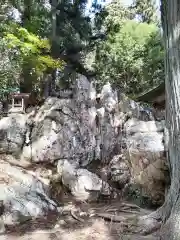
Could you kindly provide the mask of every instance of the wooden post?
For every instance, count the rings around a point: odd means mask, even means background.
[[[23,96],[21,101],[22,105],[22,110],[24,113],[24,100]]]
[[[14,108],[14,97],[12,97],[12,108]]]

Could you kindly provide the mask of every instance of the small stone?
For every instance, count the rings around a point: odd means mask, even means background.
[[[63,225],[67,223],[62,219],[61,219],[57,222],[59,223],[55,225],[57,229],[57,225],[59,228],[62,224]]]
[[[80,212],[80,214],[78,215],[83,216],[87,216],[88,215],[87,212]]]
[[[60,224],[55,224],[54,229],[56,229],[60,227]]]
[[[147,158],[143,158],[143,162],[145,165],[149,165],[149,160]]]

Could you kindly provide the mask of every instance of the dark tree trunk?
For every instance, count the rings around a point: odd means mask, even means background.
[[[161,0],[162,25],[164,34],[165,56],[165,75],[166,97],[166,126],[168,150],[168,163],[170,172],[171,180],[171,184],[165,199],[165,204],[155,212],[149,215],[148,218],[155,219],[162,223],[161,232],[161,240],[180,240],[180,47],[179,49],[180,43],[180,0]]]
[[[22,65],[22,71],[20,85],[20,92],[25,93],[31,93],[33,89],[33,86],[32,77],[30,73],[31,69],[27,64],[25,61]]]
[[[31,19],[31,7],[32,1],[30,0],[24,0],[24,10],[22,16],[21,20],[22,18],[22,26],[24,27],[29,24],[29,23]]]
[[[43,77],[42,88],[42,93],[41,93],[44,99],[48,98],[50,94],[49,90],[50,91],[51,78],[53,77],[49,74],[46,74],[44,78]]]
[[[52,31],[51,50],[51,54],[54,59],[55,57],[55,59],[59,57],[59,47],[57,43],[57,11],[56,7],[57,7],[60,1],[61,0],[52,0],[51,3],[52,20]],[[50,87],[49,91],[50,95],[53,95],[55,91],[56,83],[56,74],[57,70],[55,69],[53,69],[51,75],[51,80]]]
[[[165,199],[165,203],[157,211],[153,213],[148,216],[143,217],[140,222],[153,230],[160,221],[161,227],[160,231],[161,235],[160,239],[165,240],[180,240],[180,46],[180,0],[161,0],[161,4],[162,22],[164,37],[165,53],[165,77],[166,99],[166,128],[165,130],[167,143],[166,144],[168,151],[168,163],[170,172],[171,180],[171,184],[169,188]]]
[[[162,228],[162,239],[173,240],[180,240],[180,46],[180,4],[180,0],[162,0],[162,23],[164,32],[165,48],[166,55],[165,60],[165,73],[166,95],[166,125],[169,132],[168,151],[169,149],[169,165],[171,173],[171,184],[165,203],[163,207],[163,215],[164,225]]]
[[[27,93],[32,92],[33,85],[32,80],[32,78],[30,74],[31,68],[28,67],[25,61],[24,64],[22,66],[22,77],[20,83],[20,92],[22,92]],[[24,8],[22,13],[21,22],[22,27],[27,28],[31,20],[31,7],[32,1],[30,0],[24,0]]]

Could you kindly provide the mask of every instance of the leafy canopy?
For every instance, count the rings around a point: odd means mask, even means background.
[[[105,41],[99,41],[96,46],[93,67],[97,74],[99,81],[97,82],[101,85],[108,81],[112,83],[116,87],[120,88],[127,93],[131,95],[137,94],[148,89],[149,88],[156,85],[165,79],[163,75],[164,69],[164,51],[159,28],[158,29],[158,24],[154,23],[152,19],[151,23],[144,21],[139,21],[134,17],[137,15],[132,7],[128,8],[122,5],[121,1],[113,1],[103,9],[102,15],[103,19],[103,28],[106,32],[106,37]],[[97,20],[99,20],[101,13],[100,13]]]
[[[28,32],[28,30],[24,28],[20,27],[20,28],[16,27],[12,32],[12,33],[7,32],[4,38],[7,42],[7,47],[12,50],[16,50],[18,51],[20,60],[24,60],[30,64],[31,62],[32,68],[34,68],[38,76],[42,74],[50,68],[58,68],[62,69],[63,65],[63,61],[62,61],[58,59],[53,59],[50,55],[49,56],[51,47],[48,39],[43,39],[36,35],[32,33]]]

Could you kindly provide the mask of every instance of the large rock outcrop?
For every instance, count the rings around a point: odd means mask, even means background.
[[[102,101],[99,107],[97,106],[95,90],[92,85],[85,78],[80,78],[77,85],[74,89],[74,99],[68,99],[48,98],[43,106],[41,107],[36,115],[32,124],[29,140],[32,142],[28,145],[23,147],[22,158],[34,162],[55,161],[61,159],[67,159],[74,162],[82,166],[85,166],[93,160],[103,158],[107,160],[111,154],[112,156],[118,140],[118,136],[113,125],[113,121],[111,112],[117,101],[113,100],[111,96],[110,97],[111,91],[110,85],[103,89]]]
[[[164,154],[163,137],[164,125],[163,121],[155,121],[154,115],[150,108],[145,108],[121,94],[119,100],[116,91],[113,91],[109,83],[102,88],[101,94],[97,95],[92,83],[91,83],[83,76],[78,75],[73,88],[73,98],[60,99],[55,97],[48,98],[32,118],[32,114],[26,115],[14,114],[0,120],[0,153],[7,153],[12,154],[20,160],[38,163],[44,162],[57,164],[57,162],[66,160],[77,169],[83,180],[81,168],[84,168],[93,161],[100,160],[101,162],[109,164],[110,160],[117,155],[121,154],[124,156],[110,162],[111,168],[110,177],[112,181],[120,182],[121,188],[129,182],[139,186],[144,190],[141,192],[147,194],[149,198],[156,202],[162,202],[167,169]],[[86,176],[91,179],[92,175],[86,172]]]
[[[108,183],[99,178],[97,175],[85,169],[81,168],[76,168],[66,160],[64,161],[60,161],[58,162],[57,171],[60,176],[61,176],[62,182],[65,186],[69,188],[76,200],[80,201],[84,201],[88,200],[89,202],[92,201],[97,201],[100,196],[101,195],[110,196],[111,194],[111,189]]]
[[[111,179],[116,182],[120,185],[124,184],[126,186],[128,185],[133,191],[137,192],[140,196],[150,200],[152,204],[158,205],[162,204],[164,200],[164,190],[169,181],[168,170],[166,159],[166,155],[164,145],[164,129],[165,125],[164,120],[159,121],[155,121],[153,117],[153,112],[148,109],[144,109],[137,104],[133,101],[127,98],[123,97],[123,100],[119,104],[122,114],[128,116],[124,122],[123,128],[122,139],[123,146],[122,148],[121,155],[114,157],[110,163],[110,171]]]
[[[163,142],[163,138],[164,122],[158,122],[152,121],[144,122],[135,120],[133,125],[131,119],[131,127],[129,124],[129,120],[125,125],[127,136],[127,147],[126,158],[129,162],[130,166],[131,176],[133,176],[133,182],[140,185],[142,190],[141,194],[145,196],[150,196],[155,204],[162,204],[164,197],[164,189],[165,183],[168,183],[168,168],[167,168],[165,152]]]
[[[54,201],[50,199],[49,194],[49,188],[48,181],[44,181],[33,174],[29,173],[28,171],[24,172],[23,170],[10,165],[3,161],[0,161],[0,199],[4,201],[5,211],[3,215],[4,223],[8,225],[21,223],[29,219],[40,217],[46,215],[50,212],[57,212],[57,205]]]
[[[25,141],[25,135],[27,130],[27,126],[26,124],[27,120],[27,116],[22,114],[12,114],[8,117],[5,117],[0,120],[0,153],[12,154],[16,156],[19,156],[24,145]]]

